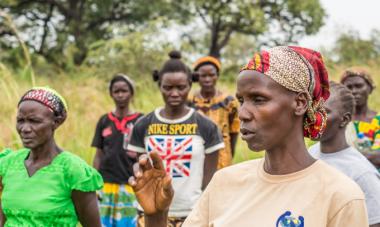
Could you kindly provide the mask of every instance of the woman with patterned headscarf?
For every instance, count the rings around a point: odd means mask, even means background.
[[[380,114],[373,110],[368,105],[368,100],[369,96],[376,87],[371,75],[365,70],[361,68],[354,67],[346,70],[342,75],[341,79],[341,83],[351,90],[355,98],[355,109],[353,117],[353,130],[348,134],[349,142],[355,146],[359,150],[380,170]],[[364,146],[358,143],[359,139],[369,141],[368,146]]]
[[[353,226],[368,226],[367,216],[363,192],[353,181],[325,163],[311,157],[304,142],[304,136],[317,140],[322,134],[326,124],[326,113],[322,105],[329,96],[328,76],[321,55],[313,50],[297,47],[280,46],[258,53],[241,71],[237,80],[237,97],[241,104],[239,111],[241,137],[247,142],[249,148],[254,151],[266,150],[265,158],[244,162],[221,170],[216,173],[182,227],[199,226],[213,226],[217,227],[232,226],[246,227],[255,226],[273,226],[277,227],[292,226],[340,227]],[[157,155],[153,153],[150,157],[152,162],[146,157],[140,158],[139,165],[135,169],[135,177],[130,180],[139,201],[147,214],[146,218],[147,226],[164,227],[168,204],[173,195],[170,179],[165,173]]]
[[[65,100],[55,90],[44,87],[37,87],[25,92],[18,104],[16,128],[23,144],[24,148],[7,155],[0,160],[0,184],[3,188],[2,192],[0,212],[0,226],[58,226],[77,227],[78,220],[85,227],[101,227],[97,202],[96,191],[102,188],[103,182],[99,173],[84,161],[75,155],[59,147],[56,143],[54,138],[55,130],[65,121],[67,114],[67,106]]]

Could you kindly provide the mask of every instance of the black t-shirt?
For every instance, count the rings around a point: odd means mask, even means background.
[[[132,131],[133,126],[139,118],[143,116],[141,113],[136,113],[125,117],[122,119],[117,119],[113,113],[109,113],[102,116],[98,122],[92,144],[92,146],[101,149],[103,152],[103,156],[100,162],[100,166],[99,171],[103,178],[104,182],[123,184],[128,183],[128,178],[133,175],[132,165],[136,160],[127,155],[127,147]]]

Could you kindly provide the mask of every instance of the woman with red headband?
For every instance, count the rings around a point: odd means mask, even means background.
[[[266,150],[266,156],[262,159],[247,161],[221,170],[216,173],[182,227],[198,226],[203,227],[212,226],[216,227],[233,226],[245,227],[260,226],[336,227],[357,226],[368,226],[364,196],[358,185],[337,170],[322,161],[316,160],[308,153],[304,140],[304,136],[317,140],[322,135],[326,122],[326,113],[322,105],[329,96],[328,76],[321,55],[317,52],[305,48],[280,46],[258,53],[242,70],[237,79],[237,98],[241,104],[239,111],[241,137],[247,142],[249,148],[254,151]],[[165,173],[158,155],[154,153],[150,155],[151,163],[147,156],[139,158],[139,162],[135,167],[135,176],[130,180],[140,204],[145,208],[147,226],[161,227],[166,226],[167,209],[173,194],[170,177]]]
[[[23,144],[24,148],[7,155],[0,160],[0,184],[3,188],[2,192],[0,212],[0,226],[58,226],[77,227],[78,218],[83,227],[101,227],[97,202],[96,191],[102,188],[103,182],[99,173],[84,161],[75,155],[59,147],[55,142],[54,135],[57,128],[65,121],[67,114],[67,106],[65,100],[54,90],[43,87],[36,87],[26,92],[22,97],[18,105],[16,128]]]
[[[219,151],[218,162],[218,169],[231,165],[234,154],[240,124],[237,113],[238,106],[238,102],[235,97],[223,92],[216,87],[217,81],[219,78],[221,68],[221,64],[219,60],[211,56],[206,56],[197,60],[194,65],[194,71],[199,75],[199,84],[201,88],[200,90],[195,92],[189,99],[191,103],[191,106],[200,111],[211,119],[216,124],[217,124],[223,135],[223,139],[226,147]]]
[[[115,110],[103,115],[99,120],[97,124],[92,146],[96,148],[96,154],[94,160],[94,167],[99,170],[105,183],[103,189],[99,192],[101,219],[104,227],[116,227],[120,226],[127,227],[135,227],[137,222],[137,202],[133,190],[128,184],[128,178],[133,175],[132,166],[136,160],[136,156],[127,151],[127,148],[134,124],[143,114],[131,110],[129,105],[135,92],[134,83],[129,77],[123,74],[116,74],[111,80],[109,86],[109,93],[116,106]]]

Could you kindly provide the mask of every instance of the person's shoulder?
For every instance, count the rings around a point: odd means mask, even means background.
[[[218,93],[219,93],[217,97],[218,99],[218,101],[222,101],[226,104],[230,104],[232,102],[237,102],[237,100],[235,96],[229,93],[222,91],[219,90]]]
[[[145,114],[141,112],[137,112],[135,113],[137,117],[136,118],[138,119],[143,117],[144,115],[145,117]]]
[[[342,160],[339,160],[340,164],[344,162],[347,166],[348,169],[351,170],[352,176],[354,180],[369,172],[372,172],[377,173],[377,171],[375,167],[370,163],[366,157],[355,148],[350,146],[351,147],[349,147],[343,151],[338,152],[339,156]]]
[[[55,163],[60,166],[60,168],[67,182],[66,182],[72,190],[78,190],[83,192],[87,192],[99,190],[103,185],[103,181],[101,176],[98,171],[87,163],[87,162],[77,155],[71,152],[67,151],[63,151],[57,158],[59,159]]]
[[[93,167],[89,165],[86,161],[79,156],[69,151],[62,151],[62,153],[61,153],[55,158],[59,159],[55,161],[56,165],[60,166],[60,167],[64,172],[64,174],[68,174],[70,176],[74,175],[78,173],[81,173],[89,171],[94,171]]]
[[[250,177],[255,176],[255,174],[262,164],[263,159],[261,159],[263,158],[246,161],[226,167],[221,169],[216,172],[214,176],[216,180],[221,179],[221,181],[226,183],[226,184],[243,182],[245,181],[247,177],[252,178]]]
[[[206,124],[205,128],[206,127],[210,127],[208,126],[216,124],[209,118],[210,117],[203,115],[205,114],[200,113],[194,109],[192,110],[193,112],[193,117],[196,122],[201,125],[204,124]]]
[[[364,200],[364,195],[362,191],[358,185],[351,179],[343,173],[335,168],[331,166],[323,161],[319,160],[317,165],[319,166],[318,170],[314,172],[315,178],[323,185],[326,196],[330,196],[333,200],[337,202],[337,204],[344,204],[352,200],[358,200],[356,199]]]
[[[23,148],[16,150],[15,151],[8,148],[6,148],[0,152],[0,159],[3,160],[13,160],[21,158],[25,158],[25,157],[30,151],[29,149],[25,148]]]
[[[7,156],[12,153],[12,150],[8,148],[6,148],[0,151],[0,159],[6,156]]]
[[[322,161],[317,161],[319,162],[319,166],[318,170],[314,172],[314,176],[312,176],[315,181],[320,189],[320,197],[321,197],[329,201],[329,213],[332,215],[338,214],[337,213],[350,203],[360,201],[364,204],[365,202],[365,197],[363,192],[357,183],[356,183],[342,172]]]
[[[105,113],[102,115],[101,116],[98,121],[101,122],[103,122],[108,119],[108,117],[109,113]]]
[[[197,111],[194,111],[193,116],[196,123],[197,123],[201,133],[206,131],[213,130],[218,127],[217,126],[210,118],[202,114]]]
[[[151,123],[155,116],[155,115],[154,111],[151,112],[145,115],[141,113],[139,113],[140,115],[137,120],[135,124],[135,128],[137,126],[145,125]]]
[[[14,169],[17,167],[19,167],[19,168],[25,164],[23,163],[29,151],[29,149],[24,148],[16,151],[12,151],[11,149],[5,149],[1,151],[0,156],[0,176],[4,176],[10,167]]]
[[[62,151],[62,153],[58,155],[59,161],[61,163],[67,166],[89,166],[87,162],[82,159],[82,158],[75,154],[69,151]]]

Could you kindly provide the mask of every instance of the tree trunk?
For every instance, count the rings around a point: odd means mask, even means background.
[[[214,57],[218,59],[220,58],[220,47],[219,49],[216,45],[215,47],[210,47],[209,54],[209,55]]]
[[[75,45],[77,49],[74,54],[74,58],[73,60],[75,65],[81,65],[85,59],[86,58],[88,49],[86,44],[85,37],[86,30],[84,28],[82,21],[82,15],[84,15],[84,8],[85,0],[83,0],[79,2],[77,1],[71,1],[71,6],[75,11],[74,17],[73,20],[71,20],[73,35],[75,39]]]
[[[220,31],[219,28],[219,21],[212,20],[211,33],[211,38],[210,42],[209,55],[215,57],[219,59],[220,57],[220,49],[218,43]]]
[[[55,5],[51,4],[50,5],[49,11],[44,21],[43,29],[43,31],[44,29],[42,38],[38,52],[39,54],[44,55],[44,51],[45,43],[49,30],[48,27],[48,23],[49,23],[52,16],[53,10],[54,10],[54,6]]]

